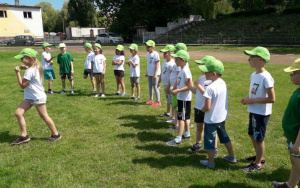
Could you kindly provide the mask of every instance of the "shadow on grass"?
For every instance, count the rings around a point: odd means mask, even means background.
[[[0,142],[3,143],[10,143],[17,139],[19,135],[11,135],[10,136],[9,131],[3,131],[5,132],[0,132]]]
[[[126,124],[121,124],[121,126],[129,127],[133,127],[133,128],[142,130],[151,129],[166,129],[170,126],[163,122],[159,122],[155,116],[151,115],[129,115],[125,116],[122,116],[117,119],[124,120],[122,119],[135,121],[136,122],[124,123]]]
[[[265,182],[266,181],[271,181],[269,182],[275,181],[284,182],[288,180],[290,172],[290,169],[283,168],[285,167],[283,165],[276,170],[272,171],[272,173],[267,173],[263,171],[259,173],[254,173],[248,174],[251,178],[256,180],[259,181]],[[267,166],[264,167],[267,168]]]
[[[168,146],[165,144],[148,144],[150,145],[141,146],[137,146],[134,148],[145,151],[154,151],[158,153],[164,155],[175,154],[187,154],[185,155],[191,154],[187,152],[187,148],[178,147],[174,147]],[[197,152],[197,154],[203,154],[205,157],[206,152],[202,151],[204,152]]]
[[[191,188],[229,188],[227,187],[234,188],[256,188],[252,186],[248,186],[247,184],[243,183],[234,183],[227,181],[223,181],[225,182],[219,182],[213,186],[207,185],[192,185],[188,187]]]
[[[170,133],[158,133],[142,131],[136,134],[130,133],[126,133],[118,135],[117,136],[117,137],[125,139],[126,138],[137,138],[142,142],[160,141],[162,141],[164,142],[169,139],[173,137],[174,136]]]
[[[113,99],[118,99],[118,101],[116,102],[112,102],[114,103],[107,104],[107,106],[122,105],[133,105],[131,106],[145,105],[145,104],[138,102],[131,100],[133,99],[128,99],[128,100],[120,98],[123,100],[121,100],[117,98],[110,98]],[[105,98],[104,101],[106,100]],[[103,100],[102,98],[101,100]]]

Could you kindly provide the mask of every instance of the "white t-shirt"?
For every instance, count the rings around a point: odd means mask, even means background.
[[[158,65],[156,63],[157,61],[161,61],[160,60],[159,54],[155,51],[151,52],[153,53],[147,53],[147,75],[150,76],[154,76],[154,72],[155,72],[156,65],[158,66],[158,70],[157,69],[156,75],[160,75],[161,73],[160,62],[158,62]]]
[[[124,71],[124,65],[125,57],[122,55],[115,55],[113,59],[113,61],[122,61],[122,64],[120,65],[116,65],[114,66],[114,70],[120,70]]]
[[[223,79],[220,78],[208,85],[203,95],[206,98],[211,99],[211,103],[210,110],[206,112],[205,113],[204,122],[212,124],[213,123],[220,123],[224,121],[227,119],[228,111],[228,103],[227,88],[226,84]]]
[[[94,54],[94,52],[90,52],[87,56],[85,62],[85,69],[91,69],[91,62],[93,58]]]
[[[172,59],[168,62],[165,60],[162,65],[162,68],[161,79],[163,83],[163,85],[166,85],[164,86],[168,85],[168,84],[170,80],[170,76],[172,72],[173,66],[175,63],[176,62]]]
[[[201,92],[198,88],[196,88],[195,103],[195,108],[199,110],[203,110],[202,109],[205,103],[205,98]],[[199,82],[202,87],[206,89],[212,82],[211,80],[206,80],[206,77],[205,76],[201,76],[199,79]]]
[[[178,75],[177,80],[177,89],[182,89],[180,88],[186,87],[185,82],[185,80],[189,78],[192,79],[192,75],[189,68],[186,66],[182,69],[181,69]],[[192,97],[192,92],[189,90],[185,91],[179,92],[177,94],[177,98],[178,100],[187,101],[191,101]]]
[[[172,65],[172,70],[170,76],[170,82],[171,86],[174,86],[176,82],[177,78],[177,70],[178,72],[181,70],[178,71],[178,68],[175,62],[174,61],[174,65]]]
[[[268,71],[264,71],[264,72],[257,74],[255,72],[251,74],[250,83],[249,94],[249,98],[264,98],[268,97],[267,90],[265,89],[269,88],[273,88],[274,86],[274,80]],[[248,112],[263,115],[270,115],[272,112],[272,103],[254,103],[252,104],[248,104]]]
[[[48,63],[45,59],[49,59],[47,60],[51,59],[52,55],[51,57],[51,54],[45,51],[44,51],[41,56],[42,58],[42,62],[43,70],[53,70],[53,66]]]
[[[39,69],[36,67],[31,67],[27,69],[24,74],[24,79],[29,80],[29,84],[27,86],[24,90],[24,99],[36,100],[38,99],[47,98],[46,94],[45,94],[43,85],[42,84],[42,78],[40,74]]]
[[[133,61],[132,62],[136,65],[135,69],[130,63],[130,77],[140,77],[140,59],[138,55],[133,56],[135,57],[130,56],[129,59]]]
[[[102,73],[104,69],[104,63],[106,60],[105,56],[102,54],[97,54],[99,55],[94,55],[92,56],[92,60],[90,60],[94,63],[93,66],[93,73]]]

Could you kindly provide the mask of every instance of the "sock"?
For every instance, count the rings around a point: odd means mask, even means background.
[[[175,138],[175,142],[178,143],[182,142],[181,141],[181,136],[176,136]]]
[[[184,134],[185,137],[189,137],[190,135],[190,131],[185,131]]]

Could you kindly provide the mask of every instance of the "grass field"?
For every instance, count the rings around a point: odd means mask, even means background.
[[[245,63],[224,62],[225,72],[222,78],[226,81],[229,95],[229,118],[226,122],[227,131],[232,140],[233,148],[239,163],[229,164],[222,159],[223,155],[227,154],[224,146],[219,145],[219,152],[220,156],[216,161],[216,169],[212,170],[202,167],[198,161],[207,158],[206,152],[202,150],[197,153],[187,153],[188,146],[194,144],[195,134],[195,127],[191,129],[192,141],[185,141],[179,147],[168,147],[164,143],[174,138],[176,131],[167,131],[168,125],[164,119],[157,117],[164,112],[166,103],[161,89],[162,108],[153,108],[144,104],[148,98],[147,79],[141,76],[141,102],[135,102],[128,98],[121,98],[112,94],[116,91],[116,85],[113,73],[113,67],[109,64],[114,56],[106,56],[108,64],[105,78],[106,88],[106,98],[95,98],[89,93],[91,89],[90,81],[82,78],[86,53],[73,53],[75,74],[74,73],[75,91],[75,96],[69,95],[70,87],[67,81],[67,88],[68,92],[64,95],[59,95],[61,88],[61,80],[57,78],[53,84],[54,96],[48,96],[47,104],[48,112],[62,135],[62,139],[54,143],[48,143],[44,141],[50,136],[50,132],[33,107],[25,115],[29,135],[32,139],[29,143],[14,147],[9,144],[18,137],[19,129],[14,112],[23,98],[23,91],[18,85],[15,73],[13,69],[22,63],[12,57],[20,51],[18,47],[16,52],[7,51],[3,52],[6,48],[0,47],[0,54],[0,160],[0,187],[166,187],[201,187],[205,188],[220,187],[244,187],[248,188],[261,187],[270,187],[270,181],[286,181],[289,175],[290,164],[285,145],[285,139],[282,135],[281,120],[290,95],[298,87],[291,84],[288,74],[283,72],[283,68],[288,66],[267,64],[267,69],[275,80],[276,101],[273,106],[273,113],[269,121],[266,139],[266,163],[263,170],[257,173],[247,174],[240,169],[249,164],[242,158],[254,153],[250,140],[247,134],[248,114],[246,107],[240,104],[240,99],[248,94],[249,81],[250,75],[254,70]],[[201,74],[192,59],[190,65],[194,80]],[[128,96],[130,96],[130,87],[128,73],[130,68],[126,67],[125,74],[125,82]],[[141,58],[141,75],[145,75],[146,59]],[[55,63],[54,70],[58,77],[58,67]],[[46,89],[48,82],[43,82]]]

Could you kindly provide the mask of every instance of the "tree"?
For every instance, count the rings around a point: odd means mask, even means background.
[[[42,10],[43,27],[44,31],[51,32],[56,31],[57,24],[57,20],[59,17],[59,10],[57,10],[53,8],[51,3],[43,1],[39,3],[34,6],[40,6]]]
[[[96,11],[94,3],[94,1],[88,0],[69,0],[68,4],[69,20],[70,21],[77,21],[80,27],[91,27],[95,26],[95,17]]]

